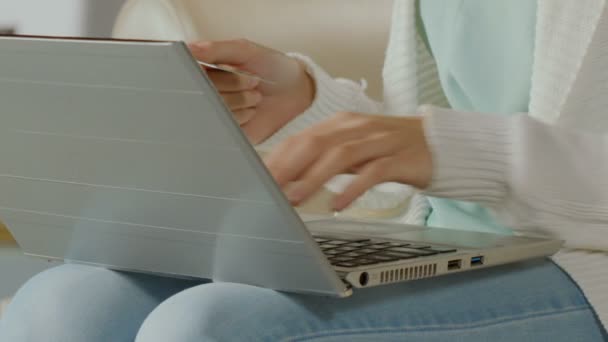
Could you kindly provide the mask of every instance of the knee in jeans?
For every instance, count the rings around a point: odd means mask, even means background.
[[[114,272],[105,269],[80,265],[63,265],[45,271],[30,279],[17,293],[8,308],[6,314],[2,319],[2,332],[0,332],[0,340],[6,335],[11,336],[10,341],[51,341],[74,340],[79,337],[96,335],[92,332],[100,331],[99,326],[115,315],[115,310],[122,310],[117,304],[122,293],[120,286],[115,286],[116,276]]]
[[[173,341],[178,342],[211,341],[234,341],[265,340],[269,331],[268,324],[277,324],[276,320],[270,319],[280,306],[278,302],[283,295],[275,291],[244,285],[228,283],[212,283],[189,289],[170,298],[155,309],[145,321],[140,330],[137,338],[137,342]]]
[[[8,308],[6,315],[3,319],[10,320],[18,320],[27,324],[33,329],[42,329],[46,326],[52,326],[59,330],[61,326],[70,326],[75,322],[70,322],[70,316],[62,314],[66,305],[75,306],[85,306],[87,302],[84,298],[78,298],[79,292],[74,290],[69,284],[70,279],[69,275],[75,271],[73,265],[62,265],[42,272],[30,279],[16,294]]]

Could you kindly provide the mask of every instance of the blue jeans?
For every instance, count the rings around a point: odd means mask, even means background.
[[[111,271],[101,268],[77,265],[65,265],[43,272],[29,281],[16,295],[0,325],[0,341],[90,342],[129,341],[151,342],[232,341],[549,341],[602,341],[606,336],[584,296],[570,278],[551,262],[540,260],[358,291],[349,299],[340,299],[284,293],[240,284],[198,282]]]

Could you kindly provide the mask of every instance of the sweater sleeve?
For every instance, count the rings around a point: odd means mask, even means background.
[[[315,99],[309,108],[294,119],[258,146],[258,149],[262,151],[268,150],[281,141],[290,136],[317,123],[327,119],[337,112],[342,111],[349,111],[367,113],[379,113],[381,110],[381,104],[368,97],[365,93],[366,87],[364,80],[360,84],[350,80],[338,78],[334,79],[324,70],[308,57],[294,53],[290,53],[289,56],[298,60],[305,65],[309,74],[314,80],[316,87]]]
[[[567,247],[608,251],[608,179],[608,135],[599,135],[541,123],[524,114],[507,117],[477,113],[460,112],[423,105],[419,110],[425,117],[425,132],[433,155],[434,173],[430,187],[424,191],[433,196],[476,202],[494,210],[499,219],[516,230],[528,233],[556,237],[565,241]]]
[[[297,59],[304,64],[315,82],[316,88],[316,93],[314,101],[308,109],[286,125],[261,144],[257,146],[257,150],[263,153],[286,138],[330,117],[340,111],[349,111],[373,114],[379,114],[383,112],[383,105],[367,96],[365,92],[366,88],[365,81],[358,83],[347,79],[333,78],[309,58],[292,52],[290,56]],[[386,218],[401,218],[401,213],[406,211],[407,204],[414,191],[411,187],[392,183],[374,187],[359,198],[347,211],[346,216]],[[332,192],[338,192],[353,179],[351,175],[341,175],[326,184],[326,188]],[[407,221],[418,220],[425,215],[423,210],[427,208],[421,201],[417,201],[415,215],[407,215]],[[330,211],[330,202],[315,204],[326,206]]]

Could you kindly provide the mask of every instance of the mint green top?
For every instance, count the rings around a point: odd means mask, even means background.
[[[495,115],[508,115],[514,113],[528,111],[529,97],[531,83],[536,15],[536,0],[511,0],[507,1],[481,0],[420,0],[418,6],[422,29],[437,64],[441,84],[451,107],[457,110],[485,112]],[[487,210],[475,204],[443,199],[431,198],[432,211],[426,222],[429,226],[509,233],[510,230],[496,223]]]

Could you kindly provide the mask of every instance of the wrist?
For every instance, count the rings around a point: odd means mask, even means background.
[[[415,116],[410,117],[400,117],[398,119],[403,121],[403,126],[404,130],[401,135],[408,142],[405,148],[406,153],[409,159],[410,169],[411,173],[408,174],[408,178],[404,183],[411,185],[419,189],[425,189],[429,187],[432,181],[433,175],[433,166],[432,153],[428,143],[428,139],[425,132],[425,123],[423,117]]]
[[[297,116],[306,111],[313,104],[316,94],[316,81],[308,70],[308,66],[302,61],[295,58],[292,58],[298,70],[297,73],[297,80],[294,89],[294,99],[295,97],[293,114],[292,118]]]

